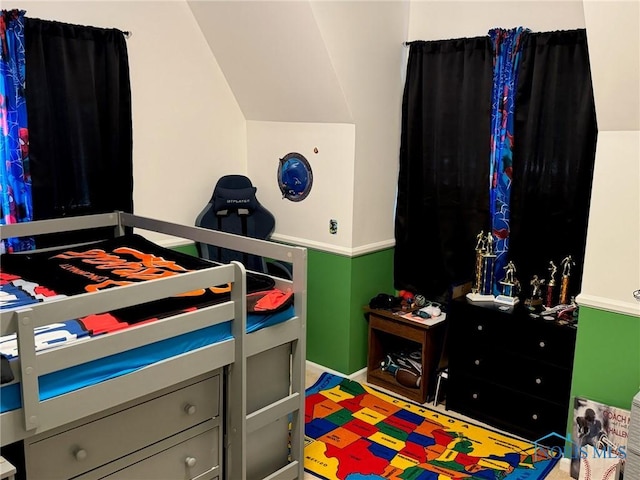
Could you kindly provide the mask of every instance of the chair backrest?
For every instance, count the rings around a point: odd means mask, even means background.
[[[256,189],[248,177],[241,175],[227,175],[222,177],[217,181],[211,198],[196,220],[196,226],[229,233],[261,239],[268,240],[275,229],[275,218],[266,208],[261,205],[256,196]],[[200,257],[221,263],[228,263],[234,260],[242,262],[248,270],[267,273],[267,262],[261,257],[205,244],[198,243],[197,246]]]

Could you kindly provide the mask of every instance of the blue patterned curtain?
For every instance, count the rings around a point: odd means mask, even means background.
[[[27,115],[25,87],[24,10],[2,10],[0,20],[0,38],[1,42],[0,61],[0,185],[0,224],[9,224],[28,221],[32,219],[31,181],[29,169]],[[10,252],[34,249],[34,241],[30,238],[3,240],[0,250]]]
[[[494,55],[493,62],[493,78],[491,128],[490,189],[490,206],[491,228],[494,238],[494,248],[495,254],[493,295],[498,295],[502,293],[499,283],[505,276],[505,267],[508,262],[510,223],[510,203],[512,172],[512,159],[515,93],[517,85],[518,64],[520,60],[522,35],[530,30],[519,27],[512,29],[493,29],[489,31],[493,46]]]

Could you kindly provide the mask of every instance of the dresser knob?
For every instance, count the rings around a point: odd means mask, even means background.
[[[535,383],[539,385],[540,383],[541,385],[542,381],[540,378],[536,378],[535,381]]]
[[[472,394],[472,398],[475,399],[479,398],[478,397],[478,395],[479,394],[476,393]]]
[[[185,463],[187,467],[191,468],[195,466],[197,462],[195,457],[188,457],[185,459]]]
[[[483,330],[483,326],[482,325],[478,325],[478,328],[477,326],[478,331],[482,331]]]
[[[477,358],[474,362],[475,365],[479,365],[480,364],[480,360],[478,359]]]
[[[84,449],[79,449],[75,451],[74,456],[77,461],[82,461],[86,459],[88,455],[87,451]]]
[[[543,348],[545,347],[545,342],[543,341],[542,340],[539,344],[540,347]]]
[[[537,420],[538,419],[538,415],[537,414],[533,414],[532,417],[533,420]]]
[[[189,415],[193,415],[195,414],[197,410],[196,406],[191,404],[187,404],[186,406],[185,404],[184,411]]]

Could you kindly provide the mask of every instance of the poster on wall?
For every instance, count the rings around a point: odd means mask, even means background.
[[[580,476],[581,464],[590,463],[594,465],[598,463],[610,462],[614,459],[618,459],[620,478],[623,478],[624,466],[624,460],[626,456],[630,422],[630,411],[590,400],[582,397],[575,397],[574,402],[572,430],[573,452],[571,456],[571,477],[575,479],[584,478]]]

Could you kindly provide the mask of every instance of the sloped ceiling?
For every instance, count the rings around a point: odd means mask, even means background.
[[[228,82],[247,120],[268,121],[335,123],[352,123],[353,119],[309,2],[302,1],[205,1],[192,0],[187,2]]]

